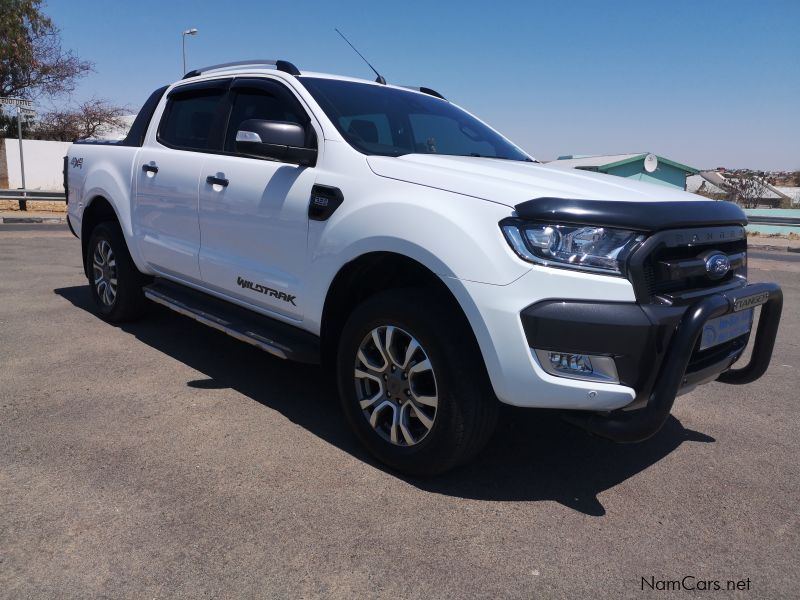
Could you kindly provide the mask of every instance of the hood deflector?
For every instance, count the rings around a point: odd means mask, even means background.
[[[734,203],[723,201],[644,201],[640,202],[632,201],[588,200],[542,197],[523,202],[514,206],[518,216],[522,219],[560,224],[605,226],[652,232],[661,230],[718,225],[746,225],[748,221],[744,212]]]

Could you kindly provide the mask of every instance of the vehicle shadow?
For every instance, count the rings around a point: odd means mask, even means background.
[[[714,442],[714,438],[685,428],[673,416],[656,436],[640,444],[622,445],[595,438],[563,422],[554,411],[523,409],[504,406],[496,434],[482,454],[470,464],[432,479],[399,477],[417,488],[433,493],[480,500],[509,501],[555,501],[587,515],[602,516],[606,511],[596,496],[652,466],[685,442]],[[362,448],[350,433],[339,409],[336,394],[327,383],[320,368],[279,360],[259,350],[154,304],[147,317],[139,322],[121,325],[121,329],[138,340],[204,374],[204,378],[185,382],[190,387],[204,389],[233,389],[263,405],[280,412],[290,420],[342,450],[394,476],[398,476],[379,465]],[[53,291],[78,308],[94,314],[88,286],[72,286]]]

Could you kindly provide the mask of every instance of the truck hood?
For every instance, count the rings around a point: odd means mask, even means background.
[[[665,186],[649,184],[618,177],[578,170],[558,168],[545,164],[485,158],[422,154],[410,154],[399,157],[369,156],[367,161],[372,171],[380,176],[479,198],[513,207],[522,202],[536,198],[549,197],[595,200],[632,201],[682,201],[703,200],[697,196]]]

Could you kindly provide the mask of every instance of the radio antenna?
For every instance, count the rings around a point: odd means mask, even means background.
[[[386,85],[386,80],[378,72],[369,62],[338,29],[339,28],[334,28],[335,30],[344,40],[358,55],[369,67],[377,76],[375,81],[380,84]]]

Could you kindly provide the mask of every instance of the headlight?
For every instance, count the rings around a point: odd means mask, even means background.
[[[625,261],[630,253],[645,237],[639,232],[603,227],[532,223],[516,219],[506,219],[500,222],[501,229],[512,248],[522,259],[541,265],[562,267],[594,272],[622,275]]]

